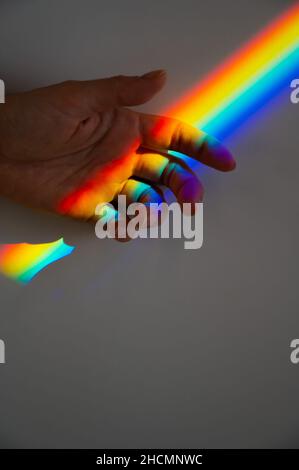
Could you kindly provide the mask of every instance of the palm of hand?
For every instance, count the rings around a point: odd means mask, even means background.
[[[194,201],[202,198],[202,187],[193,173],[184,165],[170,160],[166,153],[168,149],[177,150],[222,170],[233,169],[234,162],[230,154],[214,141],[209,141],[197,130],[172,119],[142,114],[130,110],[121,106],[145,102],[164,84],[164,78],[158,75],[152,79],[120,77],[90,82],[70,82],[10,97],[6,105],[6,113],[0,121],[0,129],[5,126],[5,137],[0,149],[0,174],[2,193],[29,205],[65,213],[72,216],[87,219],[93,216],[96,205],[100,202],[110,202],[120,191],[134,200],[134,177],[144,180],[144,191],[138,192],[138,199],[149,201],[157,199],[157,190],[151,185],[167,184],[175,194],[180,202]]]

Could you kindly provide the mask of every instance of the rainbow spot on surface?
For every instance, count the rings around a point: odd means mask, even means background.
[[[74,247],[65,244],[63,238],[56,241],[48,243],[38,244],[21,243],[15,244],[8,244],[0,246],[0,272],[7,277],[24,284],[29,282],[43,269],[50,264],[72,253]]]

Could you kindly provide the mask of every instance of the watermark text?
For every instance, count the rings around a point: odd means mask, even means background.
[[[3,340],[1,338],[0,340],[0,364],[5,364],[5,344]]]
[[[294,364],[299,364],[299,339],[293,339],[291,342],[290,346],[292,350],[290,357],[291,362]]]
[[[299,102],[299,77],[298,79],[294,79],[291,83],[290,86],[292,89],[292,91],[290,95],[290,99],[291,103],[296,104],[298,104]]]
[[[5,86],[4,81],[0,79],[0,103],[5,103]]]
[[[176,202],[168,204],[166,202],[145,204],[136,202],[127,204],[126,195],[119,195],[117,199],[117,204],[113,205],[108,203],[100,204],[96,207],[95,214],[97,218],[95,229],[95,234],[99,239],[110,238],[114,239],[159,238],[180,238],[184,239],[184,249],[200,249],[203,243],[203,203],[185,203],[182,205]]]

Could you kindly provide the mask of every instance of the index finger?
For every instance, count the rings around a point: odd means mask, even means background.
[[[228,150],[216,139],[190,125],[176,119],[166,117],[140,113],[140,130],[142,141],[142,146],[157,150],[164,151],[171,150],[182,153],[201,162],[202,163],[221,171],[229,171],[234,169],[236,165],[234,158]]]

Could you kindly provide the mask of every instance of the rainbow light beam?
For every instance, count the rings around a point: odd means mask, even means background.
[[[43,269],[50,264],[72,253],[74,247],[65,244],[63,238],[56,241],[48,243],[38,244],[21,243],[15,244],[8,244],[0,246],[0,272],[9,278],[23,284],[27,284]]]
[[[295,78],[299,71],[299,4],[297,3],[274,21],[260,33],[204,79],[173,106],[166,110],[170,116],[175,117],[199,128],[223,141],[229,136],[245,121],[286,87],[289,87],[291,79]]]

